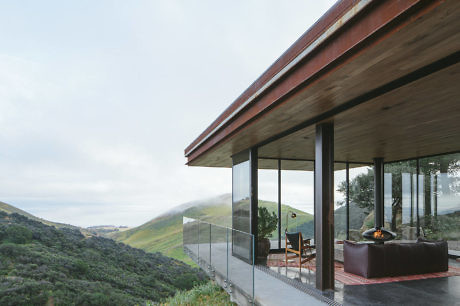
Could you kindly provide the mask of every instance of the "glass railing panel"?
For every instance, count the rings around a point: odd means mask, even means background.
[[[184,251],[189,254],[189,255],[193,260],[197,260],[198,256],[198,248],[199,226],[199,220],[191,218],[183,217],[183,243]]]
[[[198,254],[199,260],[198,264],[207,272],[209,272],[210,264],[210,250],[211,252],[210,246],[211,236],[210,238],[211,233],[210,224],[202,221],[200,221],[199,224],[199,229],[198,231],[199,235],[198,239],[199,243],[198,244]]]
[[[231,286],[238,286],[240,289],[248,294],[247,298],[252,299],[254,298],[254,236],[250,234],[232,229],[231,232],[231,236],[229,241],[228,258],[228,277],[231,290]]]
[[[254,275],[255,271],[254,250],[254,236],[244,232],[194,219],[183,217],[183,239],[184,249],[189,255],[194,260],[209,274],[211,278],[218,278],[223,279],[225,289],[231,291],[235,285],[246,294],[249,301],[254,301]]]
[[[227,228],[211,224],[211,246],[210,244],[211,250],[211,266],[213,274],[219,274],[219,277],[225,280],[227,279],[227,246]]]

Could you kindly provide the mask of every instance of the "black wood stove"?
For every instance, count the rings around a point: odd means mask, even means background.
[[[374,205],[375,227],[364,232],[363,237],[369,240],[375,241],[377,243],[382,243],[386,241],[392,240],[396,238],[396,234],[390,231],[383,228],[384,224],[384,192],[384,169],[383,158],[374,158]]]

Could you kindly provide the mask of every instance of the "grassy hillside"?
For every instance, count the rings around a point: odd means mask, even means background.
[[[183,253],[182,242],[182,228],[183,216],[203,219],[216,224],[225,225],[231,224],[231,195],[225,195],[209,201],[190,203],[171,211],[171,212],[158,217],[140,226],[126,231],[113,233],[111,237],[116,240],[127,244],[133,247],[142,249],[148,252],[160,252],[166,255],[183,261],[192,265],[193,263],[190,258]]]
[[[47,225],[56,227],[57,228],[69,228],[78,229],[78,227],[66,224],[59,223],[53,222],[43,219],[37,217],[20,209],[6,203],[2,202],[0,202],[0,211],[7,212],[5,213],[10,214],[15,213],[36,221],[41,222]]]
[[[151,302],[159,302],[181,290],[188,290],[194,286],[205,282],[205,276],[202,272],[174,259],[166,257],[158,253],[148,253],[102,237],[84,237],[79,230],[64,228],[58,229],[15,213],[11,214],[0,212],[0,305],[144,305]]]
[[[195,286],[192,290],[184,291],[177,292],[175,296],[167,299],[163,305],[167,306],[180,305],[202,305],[227,306],[238,305],[230,301],[230,297],[222,288],[212,281],[209,281],[208,283]]]
[[[193,265],[193,263],[189,257],[183,253],[182,242],[183,242],[182,229],[183,216],[194,218],[199,218],[214,224],[231,227],[231,195],[224,195],[216,198],[200,202],[189,203],[173,210],[169,213],[158,217],[138,227],[122,232],[113,233],[111,237],[116,240],[127,244],[134,247],[142,249],[148,252],[160,252],[167,256],[172,257]],[[296,228],[303,231],[300,227],[308,224],[312,224],[313,216],[286,205],[282,205],[282,212],[293,211],[297,213],[298,217],[289,221],[289,229]],[[269,211],[273,211],[277,212],[277,203],[266,201],[259,201],[259,205],[267,207]],[[282,225],[284,229],[284,217],[283,217]]]

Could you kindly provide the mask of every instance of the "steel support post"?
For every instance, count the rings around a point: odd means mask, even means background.
[[[383,158],[374,158],[374,191],[375,223],[374,223],[376,228],[384,227],[384,167]]]
[[[334,127],[332,123],[323,123],[316,126],[315,157],[315,231],[316,257],[316,287],[321,290],[334,289],[334,190]]]

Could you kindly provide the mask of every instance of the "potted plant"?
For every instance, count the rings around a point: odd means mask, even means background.
[[[268,238],[272,236],[273,231],[275,231],[277,227],[278,222],[278,218],[274,212],[270,213],[266,207],[259,207],[258,210],[258,257],[259,261],[265,261],[269,253],[270,247],[270,242]]]

